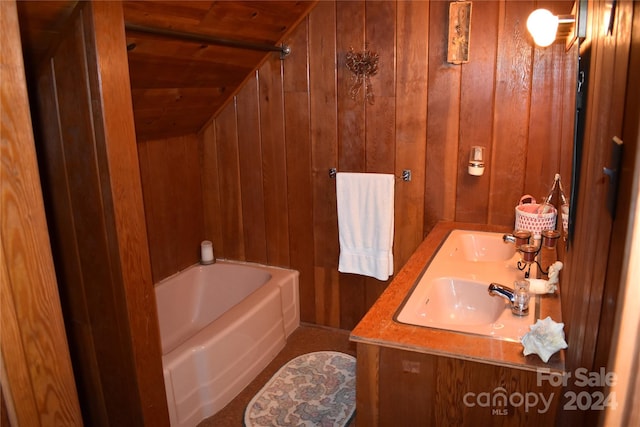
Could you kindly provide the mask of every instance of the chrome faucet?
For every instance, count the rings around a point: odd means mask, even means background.
[[[515,291],[508,287],[495,283],[490,283],[488,290],[490,295],[496,295],[501,296],[508,300],[509,302],[513,303],[515,300]]]
[[[531,236],[531,232],[526,230],[516,230],[510,234],[504,234],[502,238],[503,238],[503,242],[508,243],[514,243],[518,247],[529,243]]]
[[[496,296],[494,295],[500,296],[506,299],[510,302],[511,306],[511,310],[513,314],[520,316],[524,316],[528,314],[528,297],[526,301],[522,301],[520,298],[516,298],[516,292],[512,289],[506,286],[501,285],[496,283],[491,283],[488,288],[489,295]]]
[[[504,243],[516,243],[516,237],[511,234],[504,234],[502,238]]]

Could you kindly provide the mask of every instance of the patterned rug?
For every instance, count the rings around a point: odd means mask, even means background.
[[[338,352],[322,351],[301,355],[291,360],[276,372],[273,376],[249,403],[245,411],[244,422],[245,427],[272,426],[311,426],[338,427],[347,425],[355,412],[355,377],[356,365],[354,356]]]

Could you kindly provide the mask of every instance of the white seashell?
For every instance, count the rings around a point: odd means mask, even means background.
[[[536,324],[530,326],[530,331],[522,337],[521,341],[524,347],[523,353],[525,356],[533,353],[538,354],[541,359],[546,363],[553,354],[560,350],[568,347],[563,331],[564,323],[558,323],[548,317],[543,320],[538,319]]]

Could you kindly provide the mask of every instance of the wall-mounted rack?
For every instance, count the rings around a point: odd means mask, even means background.
[[[402,172],[400,179],[401,179],[406,182],[412,181],[411,180],[412,176],[412,172],[408,169],[404,169]],[[335,168],[330,168],[328,172],[330,178],[335,178],[337,173],[337,169]]]

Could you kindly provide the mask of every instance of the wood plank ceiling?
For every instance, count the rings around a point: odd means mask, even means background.
[[[136,132],[138,140],[147,140],[188,134],[198,132],[223,106],[233,95],[245,79],[259,66],[266,56],[280,54],[152,34],[130,29],[134,26],[200,35],[205,37],[275,46],[279,45],[290,32],[309,12],[317,1],[199,1],[123,1],[124,19],[128,27],[126,34]],[[23,46],[27,67],[38,64],[56,39],[56,35],[64,29],[67,18],[73,13],[77,1],[18,1]]]

